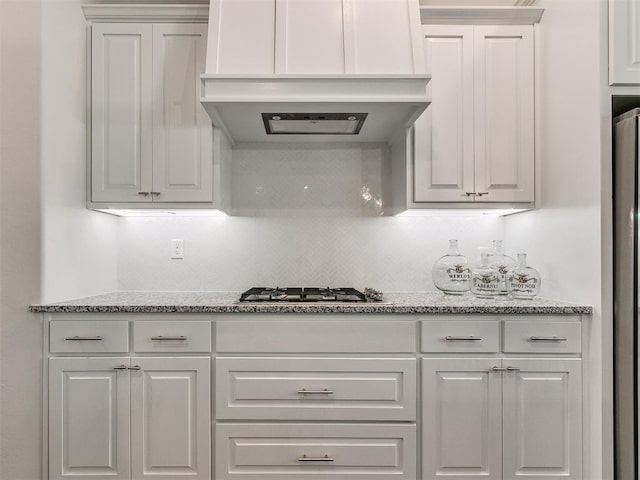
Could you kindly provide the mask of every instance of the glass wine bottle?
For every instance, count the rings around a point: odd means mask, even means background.
[[[449,250],[448,254],[443,256],[436,261],[433,267],[432,276],[435,286],[446,294],[455,295],[461,295],[470,290],[470,271],[467,258],[458,251],[458,240],[449,240]]]
[[[506,278],[507,289],[511,297],[515,299],[532,299],[539,293],[541,284],[541,277],[538,271],[531,267],[527,266],[526,254],[522,253],[517,255],[518,259],[518,265],[508,271]]]
[[[507,271],[518,265],[515,259],[503,253],[502,240],[495,240],[492,242],[493,250],[489,255],[488,261],[489,263],[489,267],[498,273],[500,282],[500,286],[499,295],[507,295],[506,278]]]
[[[471,283],[470,288],[472,293],[479,298],[493,298],[501,294],[501,274],[489,265],[489,254],[484,251],[481,255],[481,261],[479,266],[472,269],[471,272]]]

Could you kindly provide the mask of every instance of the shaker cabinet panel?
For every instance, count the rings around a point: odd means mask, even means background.
[[[216,362],[216,410],[218,419],[253,420],[355,420],[378,421],[416,421],[416,360],[411,358],[364,358],[254,357],[217,357]]]
[[[456,203],[462,206],[467,203],[530,203],[534,201],[534,47],[532,26],[428,25],[423,27],[424,50],[427,72],[433,76],[430,84],[432,104],[414,124],[413,167],[413,203]]]
[[[205,70],[207,25],[202,23],[93,23],[92,28],[91,63],[91,202],[98,208],[131,207],[147,207],[151,204],[166,203],[212,204],[214,200],[214,160],[213,129],[209,118],[200,102],[200,76]]]
[[[533,28],[498,26],[475,26],[474,31],[475,66],[474,70],[475,86],[474,104],[475,118],[475,192],[483,195],[476,197],[476,201],[489,202],[532,202],[534,198],[534,84]]]
[[[199,101],[200,74],[204,72],[207,24],[158,24],[153,26],[153,67],[154,121],[153,180],[154,202],[211,202],[213,198],[212,128],[210,119]]]
[[[428,480],[438,479],[461,480],[479,479],[502,480],[502,469],[501,460],[502,452],[501,433],[502,413],[501,390],[501,374],[492,368],[501,365],[501,359],[472,358],[466,359],[461,358],[445,359],[425,358],[422,364],[422,381],[423,395],[422,402],[423,440],[422,444],[423,464],[423,479]]]
[[[465,192],[473,191],[474,179],[473,146],[473,26],[429,26],[424,28],[424,51],[427,73],[433,77],[427,87],[429,96],[435,100],[414,124],[416,141],[414,148],[415,161],[414,166],[414,202],[439,201],[471,201],[472,197],[466,196]]]
[[[274,74],[275,15],[275,0],[211,0],[209,15],[212,35],[209,39],[207,54],[208,73],[223,74]]]
[[[559,478],[570,480],[582,479],[582,428],[581,361],[577,359],[555,359],[549,360],[504,358],[504,365],[512,371],[504,375],[504,478],[526,477],[531,480],[548,480]]]
[[[49,480],[55,480],[72,478],[76,480],[102,479],[123,480],[129,479],[129,374],[126,368],[129,360],[126,356],[106,358],[52,358],[49,363]],[[122,365],[124,369],[113,369]]]
[[[640,0],[609,0],[609,81],[610,85],[640,84]]]
[[[92,57],[91,61],[92,131],[91,139],[92,151],[92,202],[109,201],[130,202],[151,201],[150,196],[141,196],[139,192],[151,191],[151,170],[153,133],[151,120],[152,110],[152,26],[148,24],[95,24],[92,28]]]
[[[205,480],[210,478],[210,357],[165,357],[161,358],[133,357],[131,377],[131,439],[132,479],[155,478]]]
[[[345,23],[345,57],[347,73],[364,74],[420,74],[424,72],[424,63],[421,54],[419,28],[411,28],[420,24],[420,20],[411,18],[419,15],[418,0],[343,0]]]
[[[276,74],[345,74],[344,47],[343,0],[276,0]]]

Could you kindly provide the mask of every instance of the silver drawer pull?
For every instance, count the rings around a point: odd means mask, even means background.
[[[180,335],[182,336],[153,336],[152,335],[151,340],[156,341],[186,341],[188,337]]]
[[[120,365],[112,368],[115,370],[125,370],[129,368],[125,365]]]
[[[506,366],[506,371],[512,372],[515,371],[520,371],[521,369],[517,367],[508,366],[507,368]]]
[[[491,370],[494,372],[503,372],[507,371],[507,368],[495,366],[493,366]]]
[[[141,370],[141,366],[139,365],[134,365],[127,368],[130,370]]]
[[[66,337],[65,340],[68,341],[99,341],[103,340],[103,336],[74,336],[72,337]]]
[[[304,453],[302,456],[298,458],[299,463],[300,462],[332,462],[335,460],[327,455],[325,455],[321,457],[314,457],[308,456]]]
[[[563,337],[552,336],[550,337],[532,336],[528,339],[533,342],[563,342],[567,341],[567,338]]]
[[[332,395],[335,393],[331,390],[327,389],[317,390],[319,389],[304,389],[304,388],[296,392],[300,395]]]
[[[446,336],[445,339],[447,341],[481,341],[482,339],[481,337],[469,336]]]

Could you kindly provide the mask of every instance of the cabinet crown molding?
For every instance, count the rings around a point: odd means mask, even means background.
[[[466,7],[460,6],[450,7],[420,6],[421,22],[424,25],[462,25],[466,24],[471,25],[533,25],[539,23],[544,12],[544,8],[530,7],[503,7],[499,6],[487,7]]]
[[[209,15],[209,5],[174,5],[170,4],[162,5],[138,5],[106,4],[104,5],[82,5],[82,10],[87,21],[92,22],[116,22],[120,23],[131,22],[151,22],[158,23],[165,22],[178,23],[182,22],[189,23],[207,23]]]

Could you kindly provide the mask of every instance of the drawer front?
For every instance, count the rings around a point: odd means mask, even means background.
[[[216,322],[216,348],[218,352],[233,353],[371,353],[411,353],[415,352],[416,323],[409,321],[364,321],[342,320],[309,321],[298,317],[291,320],[256,320],[220,321]]]
[[[180,353],[189,352],[206,353],[211,352],[211,322],[207,321],[135,321],[133,325],[133,350],[137,352]]]
[[[129,351],[128,321],[51,321],[50,326],[50,353],[124,353]]]
[[[216,429],[216,480],[263,480],[348,478],[352,480],[370,479],[375,480],[400,479],[416,480],[416,434],[414,425],[318,424],[217,424]]]
[[[422,321],[422,334],[421,351],[432,353],[456,353],[460,352],[477,353],[495,353],[500,351],[499,332],[499,321],[495,320],[479,321],[466,321],[451,320],[447,321]]]
[[[506,321],[504,328],[504,352],[511,353],[580,353],[582,341],[581,336],[581,323],[577,321],[551,321],[533,320],[531,321]]]
[[[216,414],[218,419],[249,420],[327,420],[416,421],[416,359],[344,358],[220,358],[216,360]]]

